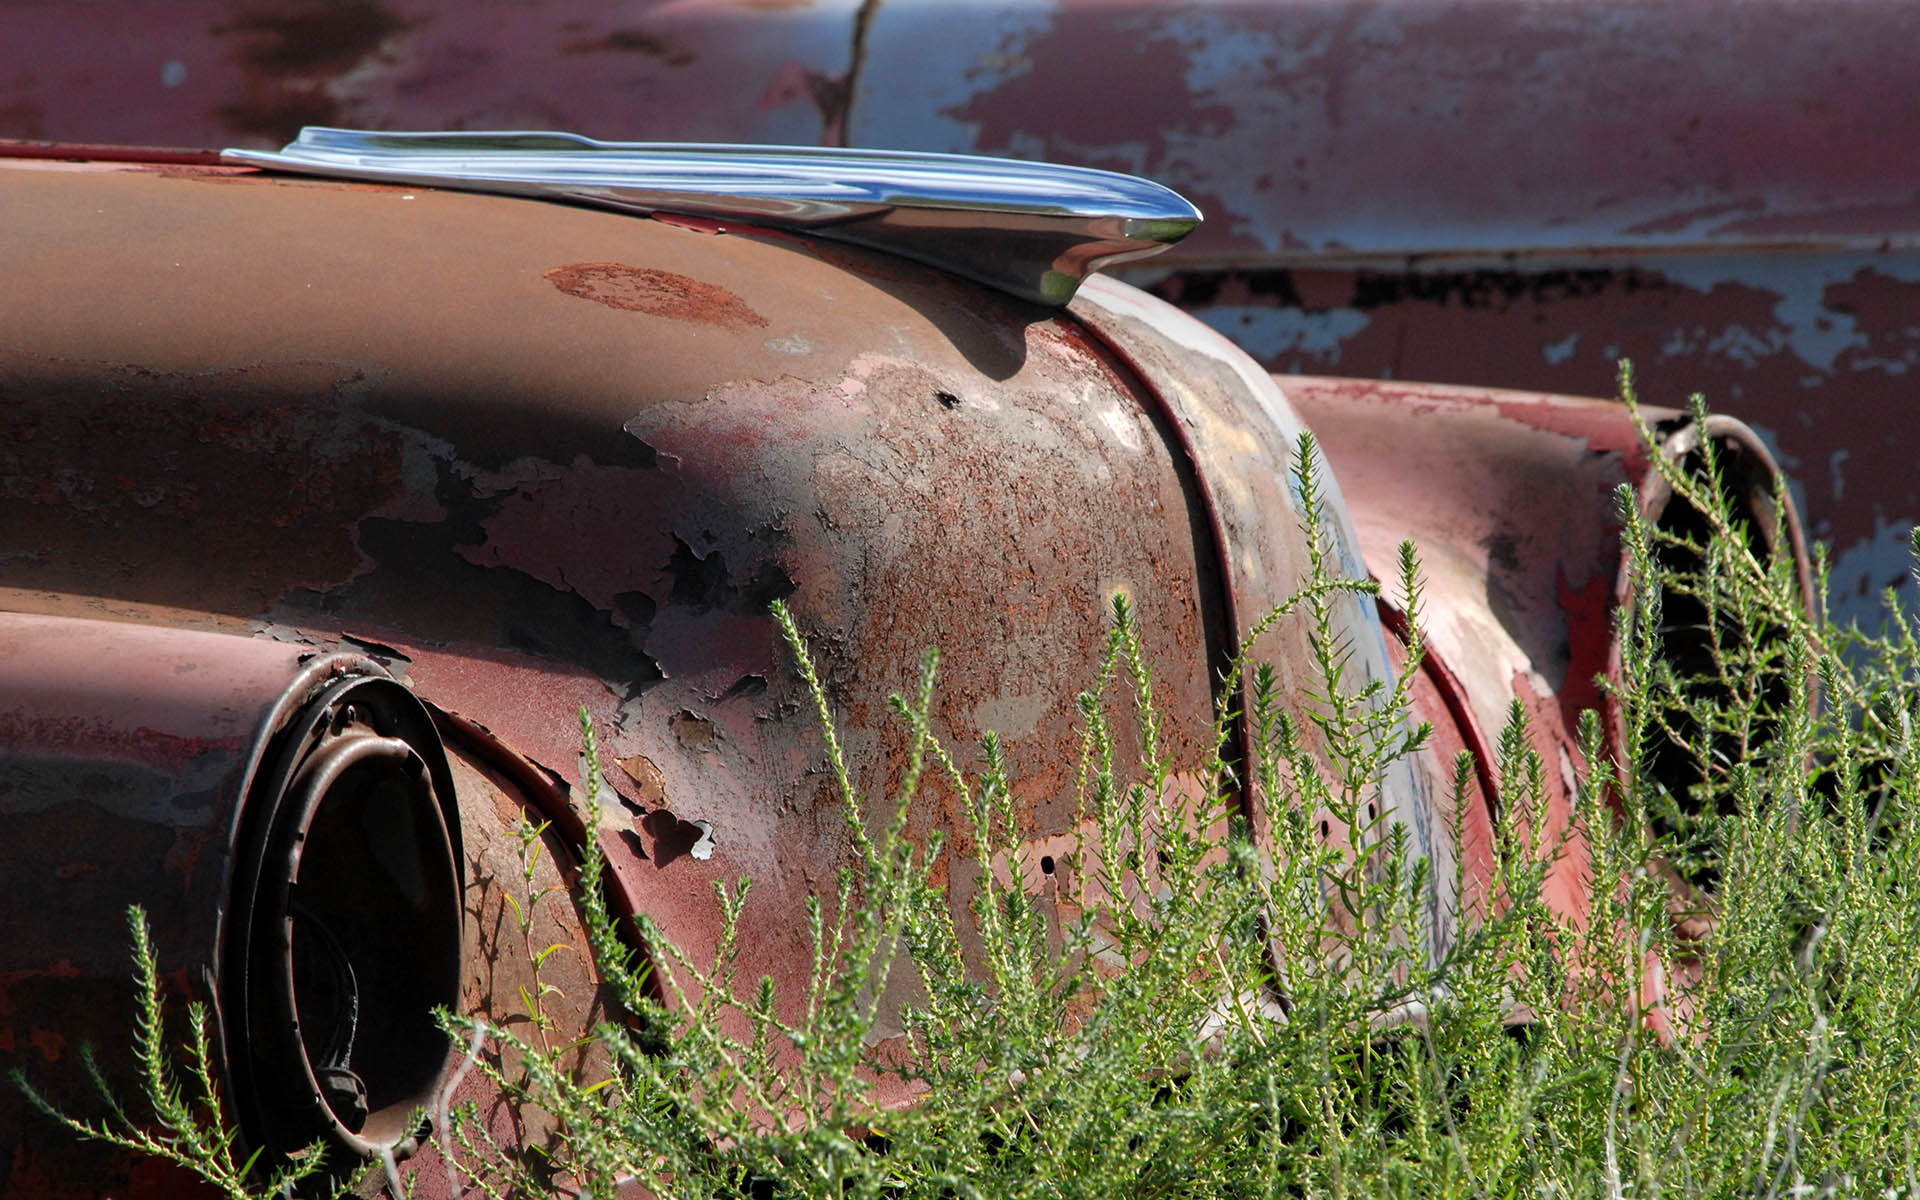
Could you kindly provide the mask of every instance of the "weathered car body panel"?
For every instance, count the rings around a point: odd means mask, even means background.
[[[1617,490],[1626,486],[1649,527],[1667,526],[1681,515],[1671,489],[1652,461],[1653,452],[1681,462],[1703,435],[1715,444],[1735,518],[1751,528],[1761,557],[1787,556],[1812,617],[1810,570],[1796,506],[1773,499],[1778,466],[1751,429],[1729,418],[1710,416],[1704,431],[1674,410],[1644,409],[1641,415],[1661,442],[1652,452],[1625,408],[1615,402],[1467,387],[1289,376],[1279,379],[1343,481],[1359,544],[1371,564],[1391,563],[1400,542],[1410,538],[1420,551],[1424,589],[1420,618],[1435,695],[1425,714],[1439,729],[1438,745],[1471,750],[1481,765],[1477,783],[1487,818],[1471,807],[1463,816],[1461,877],[1466,893],[1488,876],[1470,867],[1486,836],[1479,827],[1502,803],[1492,784],[1497,748],[1517,700],[1528,723],[1528,745],[1544,766],[1545,822],[1535,833],[1546,846],[1561,846],[1542,891],[1550,908],[1576,924],[1584,922],[1592,877],[1575,812],[1576,782],[1594,768],[1581,748],[1580,717],[1587,710],[1602,715],[1608,756],[1626,761],[1618,715],[1602,681],[1619,678],[1621,649],[1613,617],[1633,600],[1617,510]],[[1694,778],[1657,763],[1651,770],[1683,805]],[[1389,585],[1381,599],[1391,627],[1406,626],[1405,598]],[[1674,905],[1680,932],[1697,934],[1700,905],[1692,900]],[[1674,599],[1662,636],[1689,637],[1666,627],[1690,619]],[[1649,980],[1646,1001],[1663,1005],[1666,989]],[[1451,766],[1443,759],[1427,769],[1444,773]]]
[[[431,1],[201,0],[183,5],[101,4],[83,22],[58,3],[13,5],[0,12],[0,137],[196,146],[279,146],[309,122],[393,128],[564,128],[599,137],[817,143],[1041,157],[1151,175],[1195,198],[1211,219],[1175,256],[1131,276],[1215,326],[1274,371],[1431,380],[1579,395],[1606,391],[1619,356],[1639,364],[1647,397],[1674,406],[1695,389],[1753,424],[1795,472],[1812,533],[1832,541],[1835,614],[1872,619],[1881,586],[1907,587],[1905,533],[1920,511],[1908,450],[1876,431],[1901,427],[1919,357],[1920,167],[1895,149],[1920,139],[1920,12],[1900,0],[1712,1],[1266,0],[1199,5],[1040,0],[956,9],[936,0],[817,0],[776,4],[654,0],[611,6],[559,0],[477,9]]]
[[[1333,513],[1350,570],[1389,575],[1391,544],[1415,532],[1434,576],[1431,653],[1414,692],[1437,742],[1391,782],[1387,803],[1441,868],[1428,912],[1434,948],[1489,895],[1497,804],[1486,752],[1510,693],[1525,695],[1563,829],[1576,713],[1612,661],[1605,606],[1621,596],[1606,487],[1624,481],[1662,502],[1617,412],[1549,397],[1320,380],[1273,382],[1153,300],[1096,282],[1061,316],[876,253],[691,219],[637,220],[413,187],[277,179],[219,165],[214,154],[66,148],[1,163],[0,417],[0,609],[229,635],[237,658],[341,649],[393,673],[431,707],[459,798],[467,887],[460,1000],[469,1012],[507,1013],[526,983],[504,897],[517,887],[519,819],[551,817],[550,858],[595,835],[611,857],[619,905],[648,912],[685,945],[712,941],[711,883],[756,878],[748,970],[791,979],[806,960],[800,906],[847,858],[810,724],[764,607],[784,597],[816,635],[859,760],[899,769],[878,728],[934,630],[947,654],[939,724],[962,747],[988,727],[1007,735],[1036,847],[1072,835],[1065,699],[1086,682],[1111,594],[1133,596],[1170,697],[1169,747],[1196,762],[1217,703],[1208,689],[1254,619],[1298,579],[1286,442],[1303,423],[1321,435],[1353,519]],[[0,8],[0,138],[275,147],[309,121],[420,128],[564,128],[595,136],[888,146],[1046,157],[1150,174],[1185,189],[1214,219],[1170,257],[1131,276],[1234,340],[1264,367],[1591,393],[1630,355],[1657,402],[1699,387],[1785,444],[1815,532],[1835,539],[1839,614],[1906,578],[1903,528],[1920,509],[1904,446],[1859,433],[1899,422],[1915,357],[1920,177],[1886,149],[1920,133],[1920,75],[1887,48],[1913,44],[1920,18],[1902,4],[1291,3],[1196,6],[1034,2],[967,14],[938,3],[388,5],[214,1]],[[118,894],[90,893],[92,851],[18,868],[93,910],[86,957],[8,967],[0,1055],[43,1081],[76,1065],[48,1018],[74,979],[116,980]],[[150,1167],[85,1159],[37,1117],[0,1156],[0,1194],[171,1192]],[[570,777],[577,705],[604,731],[617,800],[590,831]],[[597,1012],[590,963],[562,958],[567,1029]],[[1369,674],[1398,660],[1370,610],[1348,613]],[[463,1085],[508,1142],[540,1139],[471,1075]],[[1455,748],[1482,758],[1466,813],[1445,811]],[[1583,881],[1576,829],[1551,897],[1577,918]],[[572,911],[549,905],[540,944],[579,938]],[[1289,631],[1254,650],[1307,670]],[[936,805],[915,814],[915,834],[962,824]],[[1776,543],[1799,550],[1797,518],[1775,514]],[[189,994],[201,986],[174,950],[168,979]],[[1641,988],[1659,1025],[1663,981]]]
[[[223,166],[3,160],[0,324],[0,608],[207,640],[247,657],[344,651],[401,680],[434,716],[458,796],[466,888],[461,1003],[500,1017],[518,1007],[510,895],[518,815],[553,819],[557,844],[593,835],[610,858],[614,899],[690,949],[716,943],[715,884],[754,878],[741,972],[783,981],[788,1004],[811,966],[804,901],[830,891],[852,852],[810,713],[766,605],[783,598],[814,639],[851,755],[880,786],[903,768],[903,746],[885,738],[887,693],[911,690],[927,642],[945,651],[935,721],[966,759],[989,728],[1004,737],[1025,828],[1038,840],[1075,835],[1073,695],[1093,680],[1113,595],[1130,596],[1166,701],[1161,748],[1189,778],[1210,753],[1217,674],[1254,620],[1296,588],[1305,559],[1298,494],[1284,483],[1298,422],[1271,381],[1203,326],[1139,294],[1112,288],[1063,314],[880,254],[766,231],[425,189],[284,178]],[[8,1166],[25,1188],[62,1175],[65,1133],[8,1096],[0,1113],[23,1114]],[[583,705],[601,731],[612,795],[594,815],[571,786]],[[0,1056],[40,1077],[73,1068],[37,1007]],[[1380,801],[1432,841],[1431,788],[1409,768],[1385,781]],[[1388,669],[1377,615],[1356,601],[1340,619],[1369,677]],[[1297,681],[1313,668],[1298,619],[1255,648]],[[966,820],[941,796],[910,814],[910,837],[942,830],[964,852]],[[567,1025],[581,1030],[594,1011],[593,976],[583,957],[568,965]],[[132,1166],[102,1157],[69,1185],[79,1194],[139,1184]],[[168,953],[161,968],[182,992],[204,994],[191,958]],[[1360,554],[1330,489],[1336,556],[1357,571]],[[464,1094],[494,1105],[509,1141],[537,1139],[471,1079]],[[89,925],[89,971],[102,970],[120,944]],[[958,866],[946,880],[955,906],[969,902],[974,881]],[[584,942],[564,904],[552,941]],[[87,892],[83,873],[76,902],[109,909],[125,897]],[[1431,921],[1450,925],[1435,882]]]

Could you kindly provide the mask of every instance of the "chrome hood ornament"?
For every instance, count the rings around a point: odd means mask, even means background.
[[[542,198],[634,212],[672,212],[787,228],[896,253],[1043,304],[1064,305],[1091,271],[1158,253],[1193,230],[1201,220],[1199,209],[1170,189],[1137,177],[1099,170],[1005,159],[915,152],[732,145],[604,142],[561,132],[388,133],[309,127],[279,152],[226,149],[223,160],[280,171]]]

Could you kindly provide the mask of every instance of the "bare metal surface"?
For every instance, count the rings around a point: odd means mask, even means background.
[[[670,212],[794,229],[897,253],[1042,303],[1065,304],[1087,273],[1158,254],[1200,225],[1199,210],[1170,190],[1143,179],[1102,171],[974,156],[760,146],[603,142],[563,133],[386,133],[309,127],[278,153],[228,149],[222,160],[292,173],[554,199],[637,213]]]

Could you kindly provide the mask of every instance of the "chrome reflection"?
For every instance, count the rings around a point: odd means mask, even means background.
[[[224,160],[283,171],[553,199],[636,212],[666,211],[791,228],[899,254],[1041,303],[1064,305],[1091,271],[1155,254],[1190,233],[1202,219],[1198,209],[1174,191],[1138,177],[1093,169],[972,156],[848,149],[604,142],[561,132],[388,133],[309,127],[279,152],[228,149]]]

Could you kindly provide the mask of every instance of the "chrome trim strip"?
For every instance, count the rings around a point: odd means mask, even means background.
[[[309,126],[280,152],[226,149],[223,161],[297,173],[508,194],[639,212],[667,211],[789,228],[897,253],[1044,304],[1065,305],[1086,275],[1103,267],[1155,254],[1191,232],[1202,220],[1198,208],[1168,188],[1133,176],[1086,168],[971,156],[849,149],[603,142],[562,132],[384,133]]]

